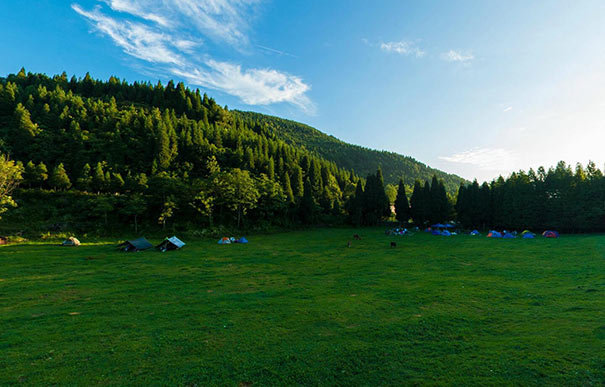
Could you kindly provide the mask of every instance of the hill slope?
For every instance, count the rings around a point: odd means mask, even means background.
[[[335,162],[339,167],[349,170],[354,170],[356,174],[364,177],[371,173],[375,172],[379,165],[382,169],[384,177],[386,183],[396,184],[402,176],[406,185],[412,186],[416,179],[429,181],[434,174],[444,180],[446,188],[450,193],[455,193],[464,179],[456,175],[446,173],[428,166],[411,157],[405,156],[392,152],[375,150],[347,143],[305,124],[277,117],[265,115],[253,112],[248,112],[234,111],[243,118],[258,122],[266,128],[272,134],[290,144],[298,146],[302,146],[328,160]]]

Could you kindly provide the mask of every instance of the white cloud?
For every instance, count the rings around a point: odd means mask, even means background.
[[[130,55],[143,60],[154,63],[162,63],[183,65],[183,58],[169,47],[172,45],[180,45],[179,40],[165,34],[156,31],[144,24],[128,21],[124,22],[120,22],[103,14],[97,9],[90,11],[85,11],[78,4],[73,4],[72,7],[76,12],[85,17],[94,24],[95,28],[100,32],[112,38],[114,42]]]
[[[473,54],[471,53],[463,53],[459,51],[451,50],[447,52],[442,54],[441,57],[444,60],[450,62],[454,62],[467,63],[473,60],[474,58]]]
[[[380,45],[381,50],[391,53],[395,53],[407,56],[415,56],[419,58],[424,56],[425,52],[423,51],[413,43],[408,41],[401,41],[397,42],[382,42]]]
[[[225,62],[219,62],[211,59],[206,61],[204,68],[195,68],[187,70],[183,70],[176,68],[172,69],[173,73],[186,79],[192,84],[204,86],[224,91],[240,98],[244,103],[252,105],[263,105],[282,102],[289,102],[310,113],[314,112],[314,106],[305,94],[310,88],[301,78],[270,69],[250,69],[242,71],[241,65]]]
[[[483,170],[491,170],[495,171],[504,170],[510,170],[515,162],[515,158],[512,152],[508,150],[500,148],[475,148],[470,150],[454,154],[450,156],[440,156],[439,159],[452,163],[467,164],[471,165]]]
[[[240,64],[215,60],[206,53],[195,52],[197,47],[202,47],[202,39],[196,37],[201,33],[210,39],[230,45],[237,49],[248,44],[246,32],[248,28],[249,9],[257,0],[208,0],[204,1],[184,0],[100,0],[107,4],[114,13],[109,16],[98,6],[91,11],[84,10],[79,4],[72,4],[72,8],[91,23],[95,30],[108,37],[127,54],[160,67],[155,69],[185,79],[191,84],[216,90],[238,97],[246,104],[261,105],[284,102],[294,104],[309,113],[314,112],[315,107],[306,94],[311,88],[299,77],[268,68],[260,69],[252,68],[243,70]],[[138,19],[133,20],[122,17],[119,13],[125,13]]]
[[[508,112],[512,110],[513,109],[512,106],[509,106],[505,108],[504,107],[503,112]]]
[[[122,12],[131,14],[142,18],[149,21],[152,21],[166,27],[168,27],[170,24],[166,18],[156,13],[145,11],[148,6],[147,1],[135,0],[103,0],[115,11]]]

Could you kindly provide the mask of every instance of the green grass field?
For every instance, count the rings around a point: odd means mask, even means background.
[[[68,249],[45,244],[10,245],[0,248],[0,384],[61,385],[330,385],[426,384],[605,385],[605,235],[565,236],[557,240],[494,240],[483,237],[439,237],[419,233],[411,237],[386,237],[380,229],[318,230],[249,237],[251,244],[221,246],[212,240],[191,240],[182,251],[166,253],[155,252],[121,253],[113,248],[115,240]],[[364,237],[350,248],[344,247],[355,231]],[[391,240],[398,241],[395,249],[388,248]]]

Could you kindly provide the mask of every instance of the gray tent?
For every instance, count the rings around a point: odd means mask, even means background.
[[[156,248],[157,249],[163,252],[172,250],[176,250],[182,248],[186,244],[183,242],[175,236],[174,236],[170,238],[167,238],[159,244]]]
[[[153,246],[146,238],[142,237],[135,240],[132,240],[126,241],[117,246],[119,247],[117,248],[121,248],[125,251],[128,252],[135,252],[145,250],[153,247]]]

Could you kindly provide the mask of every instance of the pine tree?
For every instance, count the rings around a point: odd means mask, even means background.
[[[364,203],[365,197],[363,187],[361,181],[359,181],[356,186],[355,193],[353,197],[350,201],[349,210],[350,217],[353,224],[358,227],[364,223]]]
[[[405,188],[404,184],[403,179],[400,179],[399,182],[396,199],[395,200],[395,207],[396,217],[399,222],[403,224],[407,223],[411,216],[410,209],[407,197],[405,192]]]
[[[80,177],[77,179],[76,184],[79,189],[84,191],[88,191],[92,188],[92,184],[93,180],[91,174],[91,168],[90,166],[87,162],[83,167]]]
[[[287,202],[291,204],[295,202],[295,200],[289,176],[286,172],[283,175],[283,183],[282,181],[284,193],[286,197]]]
[[[48,172],[48,170],[46,166],[43,162],[40,162],[36,167],[36,171],[35,180],[34,182],[37,186],[42,187],[45,185],[49,177]]]
[[[68,190],[71,186],[71,182],[65,170],[64,165],[61,163],[54,168],[49,179],[49,185],[53,188],[59,190]]]
[[[303,173],[301,167],[297,166],[294,169],[294,171],[292,179],[292,186],[294,197],[296,201],[300,200],[303,196],[304,194]]]
[[[92,188],[98,192],[102,191],[104,188],[106,184],[105,179],[105,174],[103,170],[103,166],[101,162],[98,162],[94,170],[92,178]]]
[[[309,178],[306,178],[304,185],[304,192],[301,201],[299,209],[299,216],[302,221],[306,224],[310,224],[314,223],[316,218],[316,214],[318,210],[317,204],[313,196],[313,188],[311,182]]]
[[[423,193],[424,189],[421,182],[418,180],[416,180],[414,186],[412,195],[410,199],[410,209],[412,218],[414,222],[417,225],[421,227],[424,226],[426,220],[425,215],[425,202]]]
[[[37,176],[36,166],[31,160],[25,165],[23,175],[24,183],[31,187],[35,184],[36,184]]]

